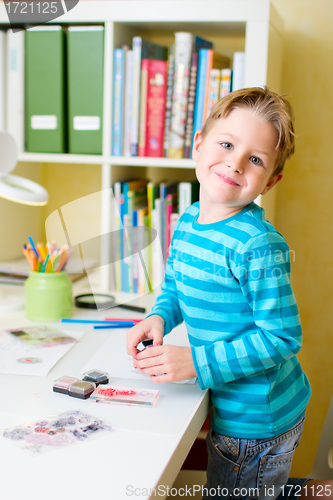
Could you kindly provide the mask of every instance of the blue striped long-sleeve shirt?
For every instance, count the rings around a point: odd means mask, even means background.
[[[199,202],[189,207],[179,220],[174,233],[161,292],[151,312],[160,315],[165,320],[165,335],[184,320],[187,328],[195,368],[201,389],[210,388],[213,407],[212,418],[212,428],[221,434],[242,438],[262,438],[275,436],[287,430],[297,422],[304,411],[310,397],[310,386],[296,355],[302,344],[302,333],[298,309],[290,283],[290,260],[289,249],[283,237],[264,217],[264,211],[253,202],[236,215],[216,223],[203,225],[196,221],[199,214]]]

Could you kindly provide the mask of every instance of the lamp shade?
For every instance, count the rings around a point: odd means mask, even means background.
[[[10,174],[17,164],[17,147],[14,139],[8,132],[0,132],[0,197],[16,202],[28,205],[45,205],[48,201],[48,193],[42,186],[28,179]]]

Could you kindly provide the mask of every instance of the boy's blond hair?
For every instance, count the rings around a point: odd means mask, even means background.
[[[295,147],[295,136],[293,124],[294,120],[293,113],[290,103],[282,96],[269,90],[266,86],[260,87],[247,88],[234,91],[224,97],[212,107],[210,115],[206,121],[201,131],[201,137],[204,139],[217,119],[226,117],[234,108],[245,108],[253,111],[253,113],[261,117],[264,122],[271,123],[278,133],[278,141],[276,147],[278,154],[277,162],[273,172],[272,177],[280,174],[283,170],[286,160],[294,153]]]

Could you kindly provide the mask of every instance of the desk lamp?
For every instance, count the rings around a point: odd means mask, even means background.
[[[48,193],[42,186],[28,179],[9,174],[16,167],[18,157],[16,144],[14,139],[8,132],[0,132],[0,196],[8,200],[27,205],[45,205],[48,201]],[[0,312],[7,312],[21,309],[24,305],[24,301],[15,296],[7,297],[0,289]]]

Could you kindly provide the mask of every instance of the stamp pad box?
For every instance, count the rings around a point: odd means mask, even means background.
[[[94,392],[96,388],[96,384],[92,382],[88,381],[83,381],[79,379],[71,377],[63,376],[55,381],[53,387],[53,391],[68,395],[72,397],[76,397],[82,399],[88,399],[93,392]]]
[[[109,382],[109,377],[107,372],[102,371],[94,369],[83,373],[83,377],[82,380],[87,381],[94,382],[97,386],[100,384],[108,384]]]
[[[53,387],[53,391],[68,395],[70,385],[76,382],[79,379],[73,377],[63,376],[55,381]]]

